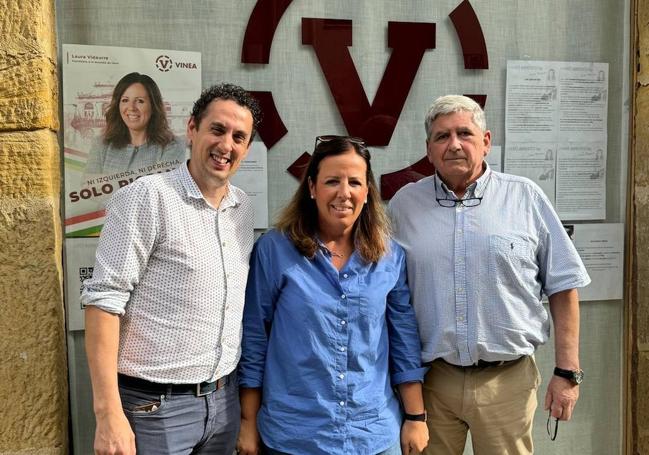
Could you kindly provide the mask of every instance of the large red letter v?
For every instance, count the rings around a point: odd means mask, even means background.
[[[313,46],[322,69],[341,116],[349,134],[364,138],[368,145],[383,146],[388,145],[426,49],[435,49],[435,23],[388,22],[388,45],[392,52],[371,107],[348,49],[352,44],[352,21],[345,20],[302,18],[302,44]]]

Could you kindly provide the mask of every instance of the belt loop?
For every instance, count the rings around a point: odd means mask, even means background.
[[[166,388],[166,396],[168,397],[172,395],[173,385],[174,384],[168,384]]]

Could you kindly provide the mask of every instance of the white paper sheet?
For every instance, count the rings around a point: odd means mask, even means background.
[[[559,147],[557,165],[557,177],[555,206],[560,217],[576,219],[567,215],[574,214],[579,214],[581,219],[599,219],[605,217],[606,169],[603,151],[599,143],[587,143],[563,145]]]
[[[231,182],[245,191],[252,200],[255,220],[254,225],[255,229],[267,229],[269,224],[268,215],[268,189],[267,166],[267,148],[261,140],[257,140],[252,143],[247,157],[241,164],[236,174],[232,177]]]
[[[576,220],[604,219],[606,215],[606,193],[607,97],[608,63],[529,61],[508,61],[507,71],[506,132],[504,168],[506,172],[527,177],[539,184],[554,204],[561,219]]]
[[[623,296],[624,225],[620,223],[608,223],[606,224],[583,224],[565,225],[570,234],[572,230],[572,237],[576,248],[587,269],[592,281],[588,286],[579,290],[580,301],[622,300]]]
[[[493,171],[502,172],[502,150],[501,146],[496,146],[492,145],[489,153],[486,157],[485,160],[489,165]]]

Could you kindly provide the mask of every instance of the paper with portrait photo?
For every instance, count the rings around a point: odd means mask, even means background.
[[[528,178],[538,184],[552,202],[555,198],[555,160],[556,152],[554,143],[508,143],[506,159],[505,164],[506,172]]]
[[[505,172],[527,177],[538,183],[553,203],[561,219],[578,220],[604,219],[606,214],[605,176],[606,172],[608,64],[587,62],[515,61],[507,61]],[[592,162],[586,155],[596,155],[596,161]],[[585,142],[590,151],[586,153],[582,150]]]
[[[141,176],[168,171],[180,165],[188,157],[185,143],[186,125],[191,109],[201,90],[201,54],[195,52],[64,44],[62,53],[63,73],[63,105],[65,204],[65,232],[67,237],[98,236],[103,224],[105,204],[113,193]],[[162,98],[162,107],[151,114],[151,118],[158,113],[166,118],[174,140],[162,148],[149,139],[143,145],[118,147],[106,146],[103,137],[107,122],[105,114],[117,83],[126,75],[135,72],[149,76],[158,87]],[[98,166],[94,158],[100,148],[105,158]],[[136,110],[131,120],[135,121],[147,116]],[[120,111],[121,116],[109,124],[122,123],[125,114]],[[132,157],[130,164],[127,157]]]
[[[605,217],[606,175],[605,155],[600,142],[594,143],[573,143],[559,146],[557,162],[557,178],[555,207],[561,219],[600,219]]]

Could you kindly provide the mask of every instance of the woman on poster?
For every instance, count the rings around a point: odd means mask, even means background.
[[[158,163],[168,163],[167,168],[175,167],[185,160],[186,153],[183,141],[176,138],[169,127],[160,90],[152,78],[147,75],[134,72],[126,75],[116,85],[109,105],[105,113],[106,124],[101,137],[92,145],[85,169],[85,175],[107,175],[129,170],[144,174],[149,167]]]
[[[425,370],[420,363],[420,344],[414,312],[410,300],[403,249],[390,239],[388,223],[371,170],[369,153],[361,139],[336,136],[317,137],[314,152],[297,192],[280,217],[277,227],[258,239],[252,254],[244,312],[242,354],[239,371],[242,419],[238,448],[240,454],[298,455],[337,454],[389,455],[419,453],[426,445],[428,438],[421,384]],[[398,388],[405,415],[404,423],[398,398],[392,387]]]

